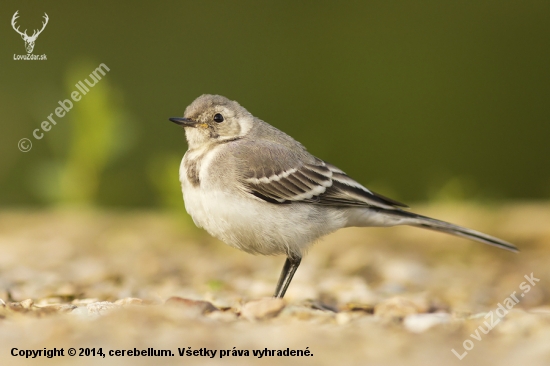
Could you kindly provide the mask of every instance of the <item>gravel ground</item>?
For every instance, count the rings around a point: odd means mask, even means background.
[[[0,365],[85,364],[191,364],[238,365],[246,364],[375,365],[479,364],[512,365],[550,365],[550,254],[550,203],[518,203],[495,207],[445,205],[417,207],[415,211],[484,231],[515,243],[522,252],[517,254],[433,232],[408,227],[340,230],[315,245],[302,262],[284,301],[270,298],[285,258],[253,256],[228,247],[195,228],[186,216],[159,212],[45,211],[12,210],[0,212]],[[25,359],[25,352],[55,349],[63,349],[63,356]],[[127,355],[136,351],[150,352],[166,350],[174,356]],[[71,347],[77,351],[76,357],[67,355]]]

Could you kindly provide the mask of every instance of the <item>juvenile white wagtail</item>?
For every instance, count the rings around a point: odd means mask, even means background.
[[[470,239],[516,252],[517,248],[512,244],[486,234],[403,210],[408,206],[369,190],[355,181],[338,168],[312,155],[298,142],[288,135],[254,116],[236,102],[219,95],[201,95],[186,108],[183,118],[170,118],[170,121],[184,127],[189,147],[183,158],[179,172],[186,210],[192,217],[196,225],[205,229],[212,235],[229,245],[252,254],[273,255],[283,254],[287,257],[275,290],[275,297],[283,297],[299,265],[304,252],[315,240],[340,228],[355,227],[409,225],[434,230]]]

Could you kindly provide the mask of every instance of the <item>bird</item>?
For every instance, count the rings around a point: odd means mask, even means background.
[[[204,94],[195,99],[185,110],[183,117],[173,117],[168,120],[184,128],[188,148],[181,162],[179,173],[185,208],[197,226],[203,228],[211,235],[231,246],[251,254],[268,255],[285,255],[286,259],[278,280],[274,294],[274,298],[283,298],[306,251],[317,239],[344,227],[384,227],[407,225],[459,236],[514,252],[519,251],[513,244],[480,232],[408,211],[408,206],[370,190],[348,176],[343,170],[309,153],[303,145],[290,136],[253,115],[238,103],[223,96]]]

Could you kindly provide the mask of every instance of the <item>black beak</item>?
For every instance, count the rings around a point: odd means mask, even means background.
[[[174,117],[171,118],[169,118],[170,121],[179,125],[183,127],[197,127],[195,126],[199,123],[188,118]]]

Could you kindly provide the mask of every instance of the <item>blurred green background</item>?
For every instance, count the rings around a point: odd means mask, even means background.
[[[346,1],[166,1],[153,3],[92,1],[9,1],[1,3],[0,106],[2,113],[0,136],[0,203],[4,206],[87,205],[109,207],[169,207],[183,210],[178,179],[179,162],[187,147],[182,130],[168,121],[168,117],[182,115],[186,106],[203,93],[221,94],[242,104],[253,114],[297,138],[312,153],[336,165],[367,186],[383,194],[406,202],[428,200],[497,200],[550,199],[550,1]],[[57,106],[102,62],[111,70],[39,141],[31,135]],[[26,54],[23,41],[9,23],[18,9],[20,30],[39,28],[45,11],[50,22],[37,39],[34,54],[47,54],[47,61],[14,61],[13,54]],[[20,153],[16,143],[24,137],[32,139],[32,151]]]

